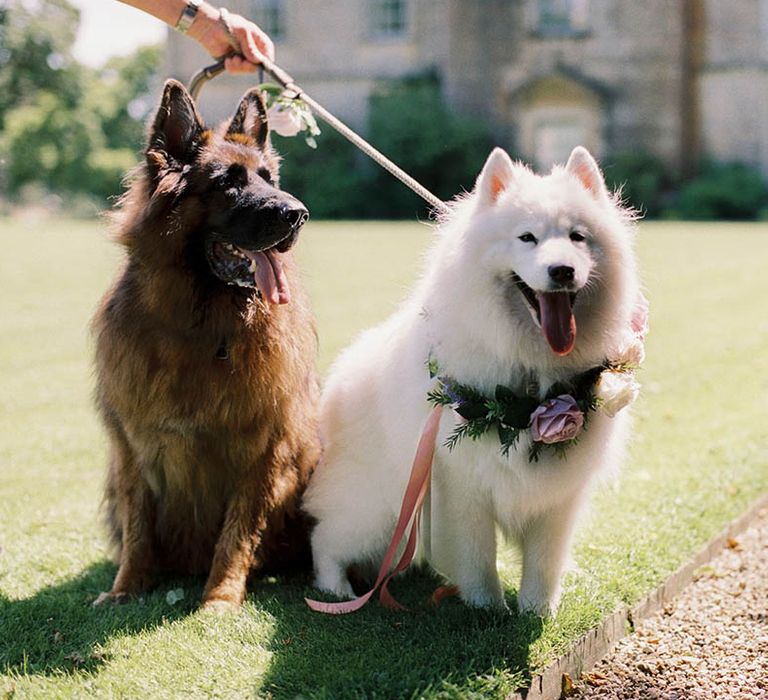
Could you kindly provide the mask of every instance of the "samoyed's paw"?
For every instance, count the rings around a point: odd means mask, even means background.
[[[351,599],[356,597],[356,596],[350,584],[346,579],[336,582],[328,582],[321,580],[319,577],[315,579],[315,587],[325,592],[331,593],[340,598]]]
[[[528,592],[521,590],[518,599],[518,608],[521,613],[532,613],[541,617],[548,618],[555,616],[559,605],[559,596],[548,597],[539,591]]]
[[[478,608],[493,609],[500,611],[504,611],[509,610],[500,587],[487,587],[476,586],[472,587],[460,587],[460,595],[463,601],[469,606]]]
[[[325,562],[324,566],[321,558],[316,565],[316,569],[315,586],[320,590],[331,593],[339,597],[350,599],[356,597],[354,592],[346,576],[343,568],[334,562]]]

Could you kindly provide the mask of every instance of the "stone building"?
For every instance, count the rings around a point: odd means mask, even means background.
[[[490,127],[499,143],[542,168],[564,159],[574,144],[582,143],[604,160],[631,149],[652,152],[678,171],[691,171],[702,156],[748,163],[768,174],[768,0],[446,0],[230,0],[228,7],[259,22],[276,40],[278,62],[314,97],[353,126],[365,130],[369,94],[384,80],[431,71],[439,75],[446,100],[456,111],[478,117]],[[202,110],[213,119],[225,115],[253,79],[224,76],[204,88]],[[191,41],[172,33],[168,47],[169,71],[184,81],[209,59]]]

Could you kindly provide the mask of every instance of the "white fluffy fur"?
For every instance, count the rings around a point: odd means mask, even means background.
[[[500,383],[522,390],[531,372],[539,379],[542,397],[553,383],[602,363],[613,343],[628,327],[638,288],[632,245],[632,218],[607,191],[596,163],[584,148],[576,148],[565,167],[556,167],[549,176],[538,176],[497,148],[490,156],[472,194],[456,202],[440,226],[421,281],[408,300],[386,322],[362,334],[337,360],[325,385],[321,411],[326,453],[308,488],[304,506],[318,521],[312,540],[317,587],[344,596],[353,595],[345,571],[350,564],[378,565],[393,531],[419,436],[430,409],[426,396],[433,384],[426,367],[432,353],[444,374],[490,395]],[[505,459],[495,434],[463,442],[450,453],[442,444],[459,418],[449,409],[444,410],[434,465],[429,542],[419,541],[419,555],[459,588],[462,599],[472,606],[504,606],[504,597],[496,569],[496,528],[521,544],[524,571],[518,597],[519,608],[545,615],[555,612],[575,522],[594,477],[619,463],[628,431],[626,409],[613,419],[595,412],[577,445],[569,447],[565,461],[544,453],[539,463],[529,464],[527,438]],[[508,281],[513,270],[533,289],[546,291],[548,265],[574,266],[579,292],[574,309],[578,329],[574,352],[562,358],[550,349],[516,288]],[[570,241],[569,234],[574,228],[588,237],[584,243]],[[539,241],[536,245],[518,240],[523,233],[532,232]]]

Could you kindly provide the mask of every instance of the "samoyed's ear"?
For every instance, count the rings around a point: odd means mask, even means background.
[[[573,150],[565,167],[566,171],[576,176],[587,190],[591,192],[594,197],[599,198],[608,198],[608,192],[601,172],[595,160],[585,147],[577,146]]]
[[[502,149],[497,147],[490,154],[477,180],[476,189],[479,196],[479,202],[483,205],[494,205],[499,197],[508,187],[515,177],[514,165],[508,154]]]

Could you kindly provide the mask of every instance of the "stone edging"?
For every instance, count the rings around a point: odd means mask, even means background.
[[[732,521],[717,535],[687,562],[670,575],[661,585],[632,607],[625,607],[608,616],[601,624],[591,630],[575,643],[571,651],[554,661],[541,673],[533,677],[530,686],[508,696],[506,700],[558,700],[562,693],[564,673],[575,680],[590,669],[601,659],[611,651],[618,641],[632,632],[636,623],[651,616],[660,610],[692,582],[695,572],[721,552],[729,540],[745,530],[763,508],[768,507],[768,494],[764,494],[752,503],[743,514]]]

